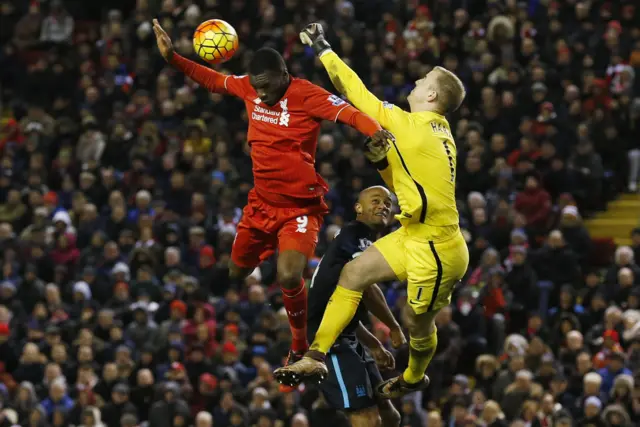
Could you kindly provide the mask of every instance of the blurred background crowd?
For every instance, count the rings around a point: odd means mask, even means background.
[[[439,348],[429,372],[433,386],[398,403],[404,427],[640,426],[640,265],[640,228],[631,233],[632,246],[611,247],[590,238],[582,219],[603,210],[621,192],[637,192],[640,179],[640,6],[635,0],[181,0],[96,1],[76,0],[0,0],[0,89],[3,118],[0,149],[0,426],[168,427],[191,426],[319,427],[348,425],[345,418],[331,410],[313,388],[280,395],[271,374],[289,350],[289,332],[271,262],[266,263],[241,284],[229,283],[226,267],[237,224],[252,181],[246,136],[247,118],[240,100],[208,93],[166,65],[156,51],[150,20],[155,16],[171,34],[178,52],[193,58],[191,32],[203,20],[220,16],[238,29],[241,49],[233,60],[217,69],[242,75],[252,50],[267,45],[283,52],[292,73],[333,90],[321,65],[298,41],[298,31],[310,21],[323,20],[333,45],[380,98],[404,107],[413,82],[438,63],[459,74],[469,91],[464,105],[450,120],[458,144],[458,194],[461,221],[471,252],[471,266],[451,305],[438,316]],[[318,147],[317,168],[332,187],[327,197],[331,207],[308,277],[340,226],[353,218],[352,206],[359,190],[381,181],[360,150],[361,135],[334,123],[325,123]],[[406,297],[402,283],[381,284],[398,318]],[[388,330],[373,318],[369,325],[381,341],[388,342]],[[407,364],[407,349],[396,352],[398,369]]]

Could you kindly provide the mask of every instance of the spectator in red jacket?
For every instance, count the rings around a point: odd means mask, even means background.
[[[514,207],[517,212],[522,214],[526,219],[527,226],[529,233],[535,236],[544,233],[548,218],[551,212],[551,201],[549,193],[545,189],[540,186],[539,178],[535,174],[531,174],[526,178],[525,185],[525,189],[517,194]]]
[[[212,334],[216,329],[215,312],[209,305],[201,305],[203,306],[196,307],[194,312],[192,318],[187,321],[182,331],[188,343],[192,343],[198,341],[197,331],[200,325],[205,325]]]
[[[499,268],[494,268],[489,275],[490,279],[481,295],[481,302],[484,308],[485,317],[491,319],[495,315],[499,313],[503,313],[506,306],[506,301],[503,288],[504,288],[504,283],[505,273],[503,269]]]
[[[514,150],[507,158],[507,163],[512,167],[516,167],[519,161],[524,160],[529,160],[534,163],[540,156],[540,152],[536,144],[532,139],[527,137],[523,137],[520,141],[520,145],[518,149]]]
[[[0,139],[0,152],[2,152],[7,144],[12,143],[18,145],[23,144],[25,137],[21,130],[19,125],[15,119],[9,119],[6,123],[2,128],[1,132],[2,136]]]

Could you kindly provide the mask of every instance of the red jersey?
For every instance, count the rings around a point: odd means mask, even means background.
[[[349,125],[370,136],[381,129],[378,123],[337,96],[306,80],[292,77],[289,87],[279,102],[271,107],[263,103],[251,85],[248,76],[235,76],[225,75],[186,59],[175,53],[170,62],[196,82],[213,92],[234,95],[244,100],[249,121],[248,142],[251,147],[255,190],[261,198],[275,204],[283,204],[294,199],[318,199],[328,190],[327,184],[315,170],[315,157],[317,141],[322,120],[340,121]]]
[[[271,200],[270,193],[300,198],[316,198],[324,194],[328,189],[326,182],[315,170],[315,160],[317,141],[322,120],[337,121],[340,112],[350,105],[338,97],[304,79],[292,78],[289,87],[279,102],[271,107],[262,102],[249,82],[249,76],[226,76],[224,86],[229,93],[243,99],[245,103],[249,123],[248,132],[248,142],[250,146],[256,192],[261,196]]]

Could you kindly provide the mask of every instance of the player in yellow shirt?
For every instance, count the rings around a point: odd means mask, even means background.
[[[389,147],[369,146],[367,156],[373,161],[387,184],[397,196],[401,211],[397,217],[401,224],[399,229],[379,240],[343,268],[339,283],[325,311],[322,322],[308,353],[298,362],[275,371],[276,378],[282,383],[294,386],[301,382],[321,382],[326,376],[325,356],[342,330],[354,316],[364,290],[374,283],[399,279],[408,283],[407,291],[410,343],[409,365],[402,375],[383,382],[376,390],[381,397],[396,398],[428,386],[429,380],[425,373],[438,345],[434,319],[438,311],[450,303],[454,286],[466,274],[469,258],[468,248],[460,230],[455,197],[456,147],[445,115],[458,109],[465,96],[464,86],[454,74],[443,68],[436,67],[418,82],[408,97],[410,112],[381,101],[368,91],[358,76],[331,49],[325,38],[320,24],[310,24],[300,33],[301,41],[315,49],[335,86],[357,108],[378,121],[382,127],[394,135],[395,139],[389,138]]]

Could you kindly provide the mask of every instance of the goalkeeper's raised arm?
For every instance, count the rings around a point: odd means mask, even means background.
[[[325,37],[322,26],[316,22],[306,26],[300,33],[300,38],[303,43],[313,48],[326,69],[335,88],[345,96],[359,110],[377,120],[383,128],[388,129],[394,120],[394,115],[404,111],[399,110],[394,112],[392,106],[381,101],[369,91],[359,77],[331,48]]]
[[[393,105],[380,100],[368,90],[357,74],[334,53],[326,39],[321,24],[313,23],[306,26],[300,33],[300,38],[303,43],[313,48],[326,69],[333,84],[358,109],[378,121],[382,127],[391,131],[397,137],[396,130],[405,129],[411,113],[427,112],[443,116],[453,112],[459,108],[465,98],[466,92],[463,84],[455,74],[441,67],[437,66],[424,77],[416,82],[416,86],[407,99],[410,106],[410,112],[405,111]]]
[[[368,90],[357,74],[334,53],[325,38],[321,24],[314,23],[308,25],[300,34],[300,38],[303,43],[313,48],[325,67],[333,84],[357,109],[378,121],[383,128],[391,130],[392,124],[400,124],[402,121],[401,117],[405,112],[388,104],[382,102]],[[395,192],[391,169],[388,163],[386,155],[391,143],[395,140],[392,134],[387,134],[388,138],[367,138],[365,145],[365,155],[377,168],[388,187]]]

